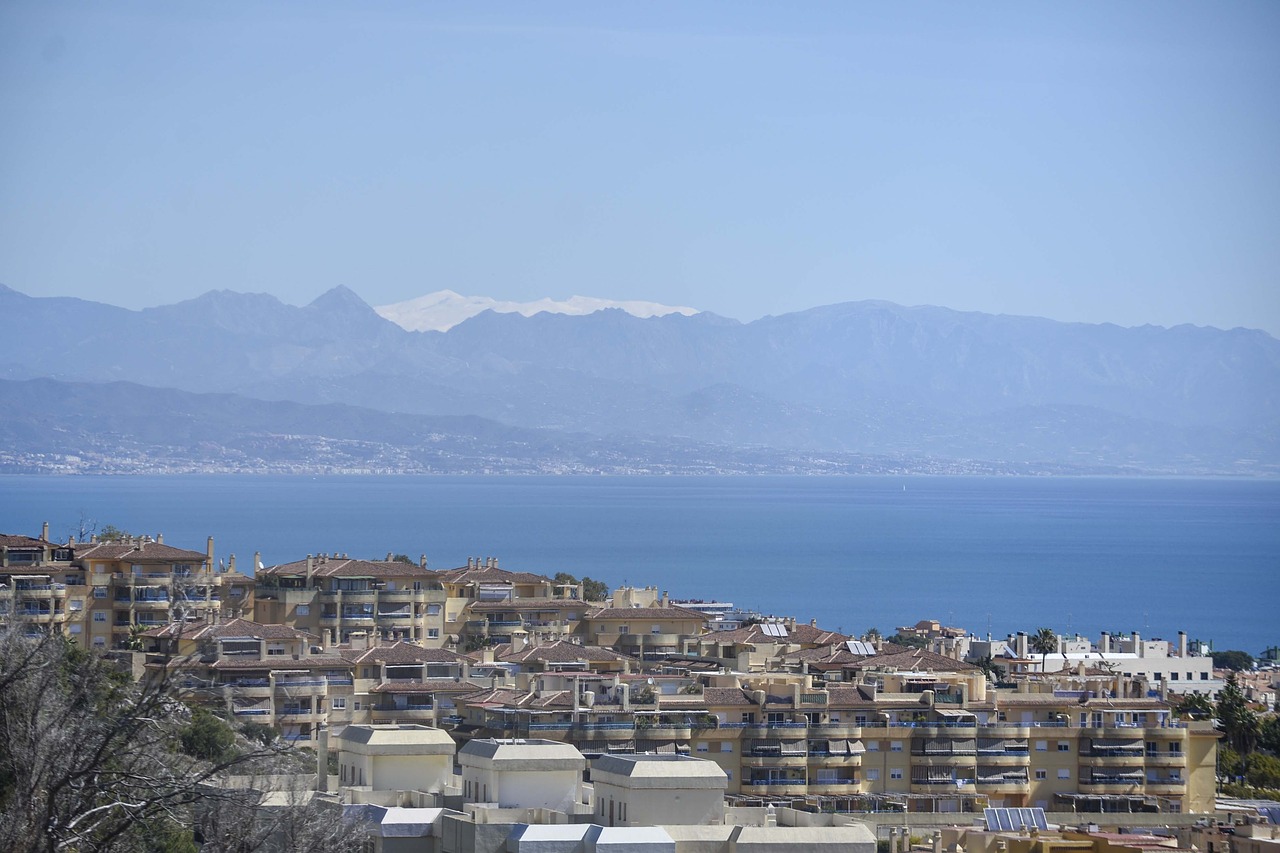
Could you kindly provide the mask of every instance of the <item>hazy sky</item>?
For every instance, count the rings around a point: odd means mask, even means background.
[[[580,294],[684,304],[744,319],[866,297],[1071,320],[1256,327],[1280,333],[1280,2],[809,3],[57,3],[0,3],[0,282],[33,295],[74,295],[134,307],[177,301],[216,288],[269,292],[298,305],[341,283],[377,306],[440,289],[519,300]]]

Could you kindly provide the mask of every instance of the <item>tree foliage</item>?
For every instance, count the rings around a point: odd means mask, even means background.
[[[1220,691],[1216,711],[1219,726],[1225,735],[1227,743],[1233,750],[1242,755],[1248,755],[1258,743],[1261,732],[1257,716],[1250,708],[1237,679],[1236,673],[1233,671],[1228,673],[1224,688]]]
[[[1254,664],[1254,657],[1246,652],[1238,650],[1211,651],[1214,668],[1229,669],[1237,672],[1251,670]]]
[[[287,747],[235,749],[226,743],[223,723],[207,711],[192,712],[174,698],[163,676],[143,685],[135,684],[99,654],[82,649],[57,635],[27,636],[19,627],[0,628],[0,849],[9,853],[191,851],[198,822],[213,822],[228,829],[217,843],[200,848],[207,851],[269,849],[282,821],[312,827],[325,838],[323,845],[307,847],[300,833],[296,849],[350,849],[359,845],[359,831],[347,824],[327,822],[323,804],[306,803],[307,815],[288,809],[263,812],[255,808],[257,796],[248,788],[231,793],[218,781],[229,773],[276,772]]]
[[[905,633],[900,631],[889,637],[888,642],[909,648],[923,648],[927,646],[928,642],[927,638],[915,633]]]
[[[605,601],[609,595],[609,587],[605,582],[593,579],[585,575],[581,580],[583,587],[583,598],[587,601],[596,602]],[[578,584],[580,579],[566,572],[558,572],[552,579],[558,585],[565,584]]]
[[[1041,671],[1045,672],[1048,654],[1058,650],[1058,636],[1052,628],[1042,627],[1028,639],[1028,645],[1031,651],[1042,655],[1042,664]]]

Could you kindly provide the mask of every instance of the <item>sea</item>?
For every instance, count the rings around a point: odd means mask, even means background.
[[[619,585],[653,586],[675,598],[716,600],[857,635],[873,627],[884,633],[929,618],[985,636],[1046,627],[1095,638],[1104,630],[1175,639],[1179,629],[1220,649],[1242,649],[1255,655],[1280,642],[1280,481],[1217,479],[907,476],[826,477],[642,476],[400,476],[161,475],[84,477],[0,476],[0,532],[38,535],[47,520],[52,537],[64,540],[84,523],[165,537],[165,543],[204,552],[207,536],[214,536],[216,561],[236,555],[238,569],[251,572],[254,552],[268,565],[322,553],[381,559],[391,552],[426,556],[431,569],[463,566],[469,557],[497,557],[502,568],[550,575],[562,571]]]

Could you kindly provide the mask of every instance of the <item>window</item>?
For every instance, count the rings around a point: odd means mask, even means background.
[[[1070,743],[1067,741],[1057,741],[1057,750],[1060,752],[1070,752]]]
[[[903,749],[903,745],[902,741],[890,741],[890,751],[895,752],[901,752]]]
[[[426,608],[426,612],[428,616],[437,616],[440,614],[441,608],[439,604],[428,604]]]
[[[267,647],[266,655],[273,655],[277,656],[284,655],[286,651],[284,643],[270,643]]]
[[[1035,769],[1035,779],[1039,780],[1043,780],[1047,779],[1047,771],[1043,769]]]
[[[1209,672],[1201,672],[1200,675],[1200,680],[1205,681],[1209,680]]]
[[[725,741],[721,743],[721,753],[733,753],[733,743],[730,741]]]
[[[355,700],[354,703],[354,710],[357,711],[361,710],[361,704],[359,700]]]
[[[427,628],[427,637],[430,639],[435,639],[439,638],[440,634],[440,630],[437,628]]]
[[[629,626],[625,625],[619,626],[618,632],[621,636],[629,633]]]
[[[1037,740],[1035,743],[1035,751],[1047,751],[1047,740]]]
[[[94,647],[100,649],[105,647],[105,638],[101,636],[94,637],[92,642]]]
[[[903,777],[903,770],[900,768],[891,768],[889,772],[889,777],[891,780],[902,779]]]
[[[868,781],[879,781],[879,768],[868,768],[866,772],[866,777]]]
[[[662,633],[661,624],[652,624],[651,627],[651,634],[658,634]]]
[[[332,710],[345,710],[346,706],[346,697],[342,696],[335,696],[331,698],[331,706]]]
[[[70,624],[68,627],[69,632],[72,634],[78,634],[82,632],[82,626],[78,624]]]
[[[1170,675],[1170,680],[1179,680],[1180,677],[1178,672],[1172,672]]]
[[[296,606],[296,615],[301,617],[302,616],[309,616],[309,605],[301,604]]]
[[[1060,768],[1057,772],[1057,778],[1060,780],[1065,780],[1070,779],[1070,770],[1066,768]]]
[[[880,741],[876,740],[871,740],[866,742],[866,747],[869,752],[876,752],[880,751]]]
[[[750,724],[755,722],[755,714],[752,712],[743,712],[741,715],[741,722]]]
[[[1182,743],[1174,741],[1176,742],[1170,742],[1168,746],[1168,750],[1170,754],[1178,755],[1182,753]]]
[[[95,598],[107,598],[107,591],[106,587],[94,587],[93,594]]]
[[[700,753],[704,753],[709,752],[709,745],[705,742],[698,742],[696,745],[696,751]]]
[[[105,623],[107,620],[107,614],[104,612],[95,612],[93,615],[93,621],[96,623]]]

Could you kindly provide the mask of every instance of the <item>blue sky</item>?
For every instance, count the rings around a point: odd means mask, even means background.
[[[579,294],[689,305],[744,319],[865,298],[1094,322],[1249,326],[1280,334],[1280,9],[1276,2],[934,3],[102,3],[10,2],[0,7],[0,282],[33,295],[73,295],[134,307],[177,301],[216,288],[269,292],[298,305],[342,283],[376,306],[440,289],[519,300]]]

